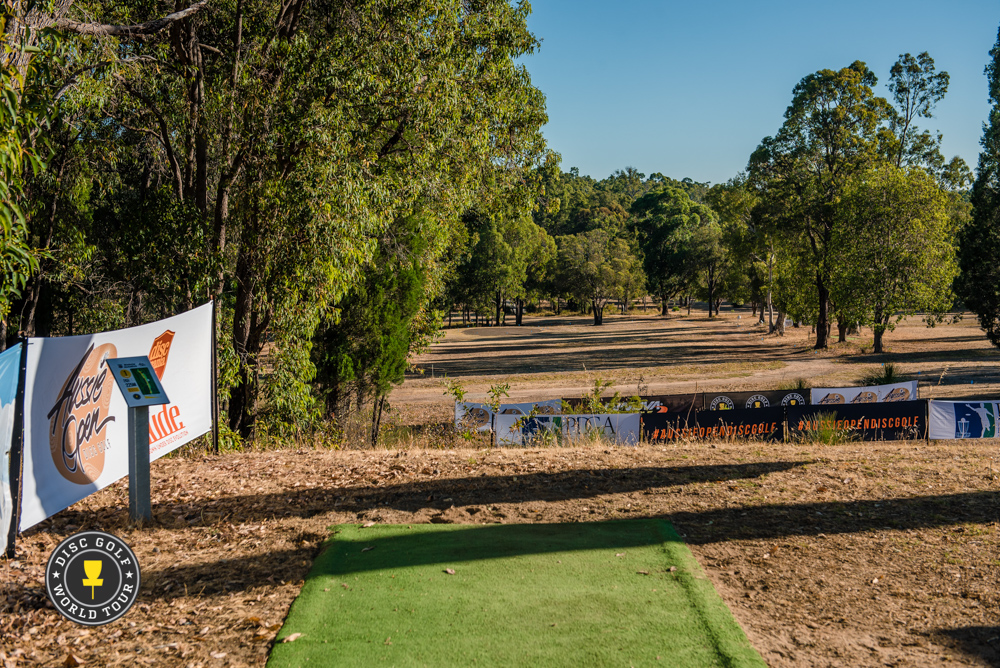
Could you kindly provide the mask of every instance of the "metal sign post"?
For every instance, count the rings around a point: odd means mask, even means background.
[[[129,473],[129,516],[132,521],[148,522],[152,520],[151,501],[149,438],[149,418],[147,405],[128,408],[128,451]]]
[[[169,400],[148,356],[108,359],[107,363],[128,406],[129,513],[132,522],[148,522],[152,521],[151,502],[149,437],[149,406],[167,404]]]

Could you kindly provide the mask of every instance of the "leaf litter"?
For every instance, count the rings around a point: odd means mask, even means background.
[[[915,443],[822,445],[740,444],[562,448],[550,450],[346,451],[298,450],[164,458],[153,464],[153,524],[142,531],[127,524],[127,481],[119,481],[28,531],[18,540],[16,560],[0,560],[0,664],[4,666],[64,665],[67,660],[85,665],[182,667],[217,664],[219,654],[232,666],[263,666],[280,626],[331,526],[342,523],[426,523],[437,517],[455,523],[585,522],[646,517],[663,517],[673,522],[754,644],[771,666],[871,665],[876,655],[879,663],[977,665],[994,660],[991,642],[1000,612],[1000,531],[996,501],[1000,485],[988,472],[995,444]],[[42,575],[49,553],[62,538],[80,529],[101,529],[119,535],[138,554],[144,580],[137,605],[125,616],[94,633],[61,618],[46,599]]]

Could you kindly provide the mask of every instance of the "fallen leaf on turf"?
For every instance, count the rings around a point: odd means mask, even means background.
[[[293,642],[299,638],[303,634],[299,633],[293,633],[286,637],[280,642],[284,643],[288,643]]]
[[[676,566],[672,566],[669,568],[669,572],[674,572],[678,569],[677,568]]]
[[[444,572],[450,575],[451,575],[455,574],[455,570],[450,568],[446,568],[448,569],[444,569]]]
[[[350,588],[348,584],[346,583],[341,583],[341,585],[344,589],[348,589]]]
[[[369,521],[362,525],[362,528],[369,528],[375,525],[377,523],[373,521]]]
[[[62,663],[62,665],[68,668],[75,668],[84,664],[83,660],[71,653],[66,656]]]
[[[363,553],[374,549],[374,546],[370,546],[363,548],[361,552]]]
[[[649,572],[644,570],[639,570],[641,571],[637,571],[637,574],[645,575],[649,575]]]
[[[384,643],[384,645],[392,645],[391,638],[392,637],[387,637]]]
[[[621,557],[625,556],[625,553],[616,553],[615,557]]]

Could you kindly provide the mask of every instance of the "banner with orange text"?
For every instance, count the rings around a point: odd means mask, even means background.
[[[29,339],[24,394],[24,455],[20,531],[28,528],[128,474],[128,414],[125,402],[115,384],[106,359],[148,355],[172,403],[149,408],[150,461],[152,461],[210,431],[212,424],[212,303],[185,313],[139,327],[84,336]]]

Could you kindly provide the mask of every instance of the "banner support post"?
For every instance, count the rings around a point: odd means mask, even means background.
[[[129,472],[129,518],[134,522],[152,522],[151,503],[149,438],[149,421],[148,406],[140,406],[128,407],[128,450]]]
[[[219,439],[219,406],[218,383],[218,361],[217,352],[218,348],[217,331],[217,301],[213,296],[212,305],[212,322],[211,327],[212,337],[212,347],[211,351],[212,357],[212,416],[213,438],[214,451],[217,456],[220,452]]]

